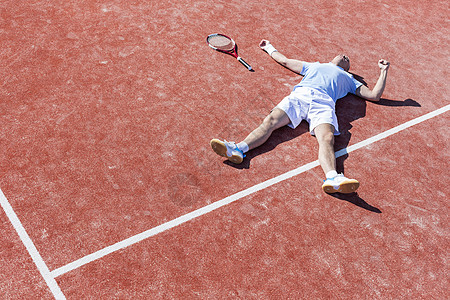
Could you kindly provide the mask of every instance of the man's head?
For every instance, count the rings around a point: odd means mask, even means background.
[[[348,57],[349,56],[343,55],[345,54],[341,54],[337,56],[330,62],[342,68],[346,71],[348,71],[350,68],[350,61]]]

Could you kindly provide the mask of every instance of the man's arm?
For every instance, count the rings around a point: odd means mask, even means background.
[[[358,96],[371,101],[379,101],[384,90],[386,85],[387,74],[390,64],[388,61],[382,59],[380,60],[379,60],[378,64],[380,68],[380,75],[373,89],[371,90],[367,87],[363,85],[362,85],[356,89],[355,94]]]
[[[265,51],[278,63],[292,71],[299,74],[302,70],[303,66],[302,61],[297,60],[288,58],[279,52],[271,45],[269,41],[265,40],[262,40],[260,44],[260,48]]]

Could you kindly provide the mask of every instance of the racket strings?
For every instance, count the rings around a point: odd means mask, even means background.
[[[219,35],[213,35],[215,36],[210,36],[208,39],[208,43],[212,46],[220,50],[225,51],[229,51],[233,50],[235,44],[234,44],[233,40],[227,37]]]

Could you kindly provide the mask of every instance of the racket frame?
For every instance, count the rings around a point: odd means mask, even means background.
[[[230,37],[226,35],[218,33],[214,33],[216,34],[210,34],[206,39],[208,46],[217,51],[220,52],[231,55],[234,57],[250,71],[253,71],[252,67],[246,62],[238,55],[237,45],[234,40]],[[209,43],[209,39],[214,36],[222,36],[230,40],[231,41],[233,46],[231,50],[225,50],[219,49],[215,47]]]

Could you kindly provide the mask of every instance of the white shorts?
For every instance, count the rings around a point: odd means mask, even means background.
[[[297,87],[291,94],[285,97],[276,107],[277,108],[283,110],[288,116],[291,122],[287,125],[292,128],[296,128],[300,124],[302,120],[306,120],[309,124],[309,128],[311,135],[314,135],[314,129],[319,125],[324,123],[333,125],[335,130],[334,135],[340,135],[337,119],[335,112],[335,103],[329,95],[318,90],[307,87]]]

